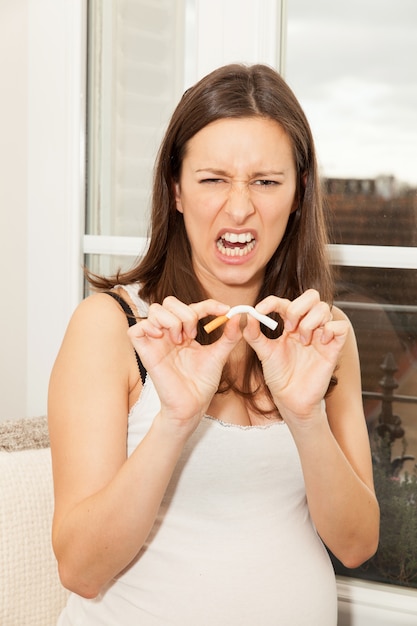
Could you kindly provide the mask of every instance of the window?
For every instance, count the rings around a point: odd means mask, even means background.
[[[87,177],[88,181],[86,232],[83,244],[87,267],[101,274],[110,274],[119,268],[128,269],[146,245],[146,240],[152,168],[158,145],[169,118],[184,89],[216,66],[232,61],[265,62],[280,68],[282,17],[282,0],[130,0],[115,0],[108,2],[89,0],[88,155]],[[237,14],[240,28],[236,29]]]
[[[138,239],[145,246],[151,170],[155,152],[167,120],[185,86],[215,65],[232,61],[266,62],[281,68],[281,51],[285,51],[285,76],[304,106],[315,136],[321,169],[333,218],[333,243],[328,250],[338,273],[337,304],[348,314],[356,331],[361,361],[365,410],[374,452],[376,485],[382,508],[381,547],[376,558],[354,572],[337,571],[358,577],[417,587],[417,487],[413,479],[417,454],[417,79],[414,66],[417,50],[417,4],[412,0],[390,3],[377,0],[286,0],[174,0],[115,0],[111,3],[89,0],[89,140],[87,212],[87,234],[83,243],[89,268],[104,274],[129,266],[138,254]],[[287,10],[287,34],[281,37],[283,7]],[[390,442],[379,434],[396,434]],[[236,30],[236,13],[240,21]]]
[[[361,362],[364,406],[372,444],[376,487],[381,506],[381,542],[376,556],[358,570],[346,571],[336,562],[338,573],[384,582],[417,587],[417,288],[417,78],[413,61],[417,53],[417,4],[406,0],[395,3],[382,3],[377,0],[354,0],[336,3],[331,0],[287,0],[288,15],[286,78],[301,101],[312,126],[332,217],[333,243],[330,249],[338,274],[337,303],[350,317],[356,332]]]
[[[88,115],[89,143],[87,213],[86,227],[87,247],[103,253],[89,256],[86,262],[91,269],[99,273],[111,273],[120,266],[128,268],[138,252],[136,238],[141,238],[145,246],[153,163],[165,125],[182,91],[183,79],[183,29],[185,5],[182,0],[115,0],[111,2],[91,0],[89,4],[89,84]],[[113,246],[117,247],[119,237],[123,237],[124,256],[112,254]],[[129,248],[129,238],[135,238],[133,245]]]

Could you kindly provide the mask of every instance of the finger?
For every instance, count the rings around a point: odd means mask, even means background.
[[[300,337],[300,341],[306,345],[311,343],[312,337],[315,330],[323,327],[332,320],[332,316],[330,308],[327,303],[320,301],[299,320],[299,321],[297,326],[290,332],[297,331]]]
[[[290,302],[286,309],[285,314],[284,326],[286,330],[291,331],[295,330],[308,313],[312,311],[312,309],[320,303],[320,298],[319,293],[315,290],[309,289],[294,300]],[[314,324],[309,327],[314,327]]]
[[[213,299],[208,299],[196,303],[192,303],[190,306],[197,314],[200,320],[201,319],[209,315],[218,316],[227,313],[231,307],[229,305]]]
[[[172,342],[178,343],[181,333],[181,322],[174,316],[158,304],[153,304],[149,309],[147,318],[143,319],[128,329],[128,335],[132,341],[140,341],[146,338],[162,338],[167,330]]]
[[[280,298],[276,296],[268,296],[263,300],[258,303],[254,308],[262,315],[269,316],[273,312],[278,314],[281,318],[284,323],[287,318],[287,310],[291,303],[289,299],[284,298]]]
[[[180,329],[181,337],[186,337],[193,340],[196,337],[197,331],[198,316],[191,306],[185,304],[173,296],[168,296],[163,301],[163,307],[175,316],[180,321],[181,327]]]
[[[163,304],[154,303],[149,308],[148,317],[143,324],[143,331],[147,333],[149,337],[157,336],[157,330],[168,332],[170,338],[173,343],[179,344],[183,342],[185,333],[183,333],[183,323],[181,316],[187,308],[184,304],[173,298],[176,301],[177,307],[172,302],[168,303],[164,300]],[[152,331],[154,327],[156,330]]]
[[[201,302],[191,304],[190,307],[194,310],[200,320],[210,315],[215,316],[213,320],[206,324],[205,323],[204,329],[208,334],[228,321],[224,314],[230,310],[230,306],[213,299],[209,299]]]
[[[248,315],[247,323],[243,331],[243,336],[245,340],[253,349],[262,361],[270,352],[272,348],[272,342],[264,334],[261,330],[259,321]]]
[[[130,327],[127,332],[131,340],[139,340],[145,337],[159,338],[163,336],[163,331],[160,325],[156,326],[147,319],[143,319],[138,322]]]
[[[332,320],[332,314],[329,305],[325,302],[320,300],[319,294],[315,289],[310,289],[305,292],[299,297],[292,301],[275,297],[269,297],[257,305],[257,309],[262,311],[267,310],[271,310],[271,306],[280,315],[284,322],[284,330],[291,333],[296,333],[302,343],[307,345],[311,342],[313,332],[327,323]]]
[[[349,331],[350,326],[348,322],[344,320],[340,320],[336,321],[330,321],[324,325],[321,329],[321,333],[320,340],[322,344],[329,344],[334,340],[338,342],[342,347],[345,342]]]
[[[243,333],[245,340],[249,343],[254,343],[260,341],[264,336],[261,330],[260,326],[260,322],[253,317],[248,315],[246,321]]]
[[[222,363],[225,364],[230,353],[242,338],[242,331],[240,323],[240,316],[235,316],[226,322],[222,335],[217,341],[213,343],[207,348],[211,350],[216,354],[217,358],[221,359]]]
[[[289,299],[277,297],[278,296],[268,296],[258,303],[255,307],[256,310],[262,314],[266,315],[272,312],[278,313],[282,318],[286,317],[287,310],[291,302]]]
[[[187,305],[176,298],[172,296],[167,296],[163,302],[163,307],[170,311],[182,321],[182,331],[185,336],[191,339],[195,338],[197,334],[197,324],[200,319],[212,315],[218,315],[226,312],[230,309],[229,305],[220,302],[213,299],[209,299],[200,302]]]

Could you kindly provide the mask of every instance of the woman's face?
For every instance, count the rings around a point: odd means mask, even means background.
[[[234,291],[241,295],[242,288],[246,290],[246,302],[255,297],[262,283],[266,266],[282,239],[291,211],[295,208],[296,172],[290,139],[278,123],[268,118],[250,117],[235,119],[222,119],[209,124],[192,137],[188,143],[176,189],[177,210],[183,214],[186,231],[190,242],[194,269],[203,286],[211,296],[232,304]]]

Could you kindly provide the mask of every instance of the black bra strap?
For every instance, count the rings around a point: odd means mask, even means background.
[[[110,296],[114,298],[119,304],[122,308],[126,315],[129,327],[136,324],[136,319],[130,307],[124,299],[114,292],[110,291],[106,291],[105,293]],[[145,382],[147,372],[138,354],[135,349],[135,355],[139,370],[142,382],[143,385]]]

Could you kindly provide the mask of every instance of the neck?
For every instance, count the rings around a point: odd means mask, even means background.
[[[232,286],[226,284],[207,289],[208,294],[212,298],[229,305],[231,307],[242,304],[254,306],[257,304],[257,299],[259,291],[259,285],[253,286]]]

